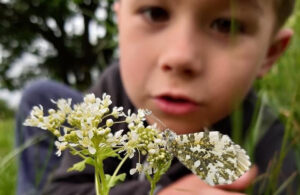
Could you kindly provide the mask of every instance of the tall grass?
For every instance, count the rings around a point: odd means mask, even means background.
[[[266,104],[271,105],[273,109],[275,109],[279,117],[285,125],[285,131],[282,146],[277,156],[274,160],[265,176],[268,178],[263,189],[261,194],[279,194],[283,192],[283,190],[288,189],[293,180],[298,180],[295,182],[300,183],[299,174],[300,176],[300,35],[300,23],[298,22],[300,18],[300,3],[298,0],[295,14],[290,20],[287,25],[294,29],[294,35],[290,47],[281,58],[269,74],[261,80],[256,83],[257,89],[260,96]],[[297,171],[293,174],[283,183],[277,183],[282,166],[283,160],[287,154],[291,150],[295,153],[298,172]],[[257,129],[254,128],[252,133],[257,135]],[[297,193],[300,194],[300,186]],[[252,144],[252,151],[255,144]],[[259,121],[255,122],[259,124]],[[257,138],[253,139],[257,141]],[[258,121],[259,117],[257,117]]]
[[[14,148],[14,120],[12,119],[0,119],[0,163],[4,158],[4,157],[8,155]],[[6,167],[5,165],[5,169],[0,169],[0,194],[3,195],[11,195],[15,194],[16,177],[17,173],[17,168],[16,161],[11,161]]]

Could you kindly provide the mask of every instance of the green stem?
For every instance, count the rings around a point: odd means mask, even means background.
[[[95,169],[95,184],[96,195],[101,195],[102,194],[101,189],[101,185],[98,174],[98,171],[96,171],[98,169]]]
[[[119,164],[117,168],[115,170],[112,176],[109,181],[108,187],[110,188],[110,185],[111,187],[113,180],[114,182],[114,179],[122,166],[129,156],[129,154],[127,154],[122,160]]]
[[[151,183],[150,195],[153,195],[154,193],[154,191],[156,187],[156,182],[153,181],[153,180],[149,183]]]
[[[105,175],[104,172],[103,165],[103,161],[98,159],[97,158],[96,166],[97,166],[96,168],[98,173],[100,177],[101,183],[102,184],[101,187],[102,188],[101,191],[102,191],[101,195],[108,195],[108,188]]]
[[[115,121],[114,124],[122,124],[126,122],[125,120],[121,121]]]
[[[149,194],[149,195],[153,195],[154,193],[154,189],[155,191],[157,181],[154,181],[156,180],[149,175],[150,174],[146,174],[145,173],[146,177],[150,183],[150,187],[151,187]]]

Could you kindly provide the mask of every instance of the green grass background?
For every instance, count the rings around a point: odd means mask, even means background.
[[[4,156],[7,156],[14,148],[14,120],[12,119],[0,119],[0,163],[4,158]],[[4,169],[0,169],[0,195],[10,195],[15,194],[15,185],[16,181],[17,169],[16,160],[12,160]]]

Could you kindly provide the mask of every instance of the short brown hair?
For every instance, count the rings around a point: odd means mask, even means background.
[[[295,5],[295,0],[273,0],[274,2],[275,18],[276,24],[275,29],[278,29],[282,27],[288,18],[292,13]]]

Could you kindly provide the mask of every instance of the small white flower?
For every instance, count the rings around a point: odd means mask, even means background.
[[[112,111],[112,113],[111,113],[114,118],[120,118],[118,117],[123,115],[123,107],[114,107]]]
[[[154,149],[150,149],[149,152],[151,154],[155,154],[157,151]]]
[[[105,92],[102,97],[102,105],[105,107],[109,107],[107,106],[111,105],[112,102],[110,98],[111,98],[111,96],[106,94]]]
[[[136,172],[141,173],[143,171],[143,167],[142,164],[138,163],[136,163],[136,168],[131,169],[130,172],[131,175],[135,174]]]
[[[162,139],[156,139],[153,141],[157,144],[163,144],[163,143]]]
[[[102,130],[98,130],[97,133],[99,135],[104,135],[106,133],[105,129],[100,129]]]
[[[77,136],[82,139],[83,138],[83,134],[82,131],[78,130],[77,129],[76,134]]]
[[[89,130],[88,133],[89,140],[90,139],[92,139],[94,135],[94,134],[93,130]]]
[[[31,116],[43,117],[44,113],[43,112],[43,108],[40,104],[38,108],[38,106],[34,106],[32,111],[31,112]]]
[[[136,132],[132,131],[134,132],[131,132],[131,140],[133,141],[137,141],[139,137],[139,136]]]
[[[58,150],[56,153],[57,156],[61,156],[61,152],[67,148],[67,144],[69,144],[67,142],[63,142],[55,141],[55,144]]]
[[[95,154],[96,153],[96,149],[93,147],[93,143],[92,140],[91,140],[87,137],[85,137],[81,140],[79,140],[79,144],[84,147],[87,148],[88,148],[88,150],[91,154]]]
[[[75,147],[79,145],[75,143],[70,143],[68,144],[72,147]]]
[[[89,146],[88,149],[91,154],[95,154],[96,153],[96,149],[93,147]]]
[[[114,136],[116,139],[119,139],[122,134],[124,130],[123,129],[118,131],[117,131]]]
[[[70,99],[65,100],[67,99],[59,99],[56,104],[57,104],[57,106],[59,109],[60,110],[64,112],[64,113],[68,113],[71,112],[72,108],[71,110],[71,99],[69,98]]]
[[[130,168],[130,175],[132,175],[136,173],[137,172],[136,168],[132,168],[131,170]]]
[[[108,119],[107,121],[106,119],[106,125],[107,127],[111,127],[114,123],[112,119]]]
[[[135,126],[133,122],[131,122],[128,124],[128,128],[131,130],[134,130]]]
[[[95,103],[96,99],[94,94],[87,94],[84,98],[84,102],[89,103]]]
[[[60,136],[59,138],[58,136],[58,139],[60,142],[65,141],[65,137],[64,136]]]

